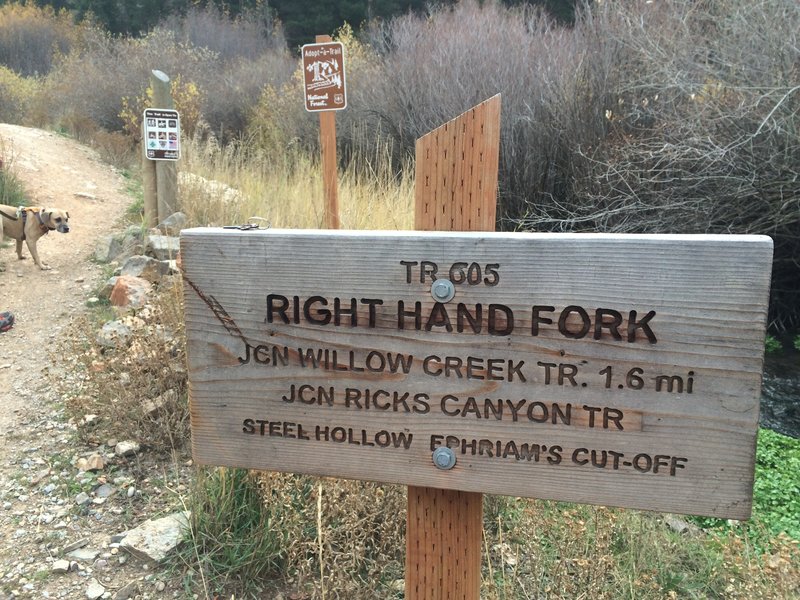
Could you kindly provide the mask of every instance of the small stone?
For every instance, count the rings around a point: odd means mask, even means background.
[[[132,498],[135,494],[136,493],[136,489],[134,486],[130,486],[127,490],[127,496],[128,498]]]
[[[81,549],[77,549],[67,554],[69,558],[79,561],[90,562],[95,560],[100,553],[98,550],[82,548]]]
[[[63,574],[69,572],[70,567],[70,563],[68,560],[60,559],[54,562],[51,569],[52,573]]]
[[[81,492],[76,496],[75,501],[79,506],[82,506],[88,504],[91,500],[91,498],[85,492]]]
[[[95,492],[98,498],[104,498],[102,499],[108,498],[113,495],[116,491],[115,487],[109,484],[103,484],[95,490]]]
[[[167,516],[151,520],[128,532],[121,545],[122,548],[141,559],[159,562],[180,544],[188,524],[189,512],[178,512]]]
[[[82,458],[77,461],[77,467],[82,471],[89,472],[102,470],[105,466],[105,461],[100,454],[95,453],[86,458]]]
[[[120,588],[114,596],[114,600],[127,600],[133,596],[137,592],[138,588],[138,581],[132,581]]]
[[[32,477],[30,481],[32,485],[38,485],[42,480],[48,476],[50,472],[49,468],[40,470],[37,474]]]
[[[82,538],[65,546],[63,550],[65,554],[84,547],[88,545],[90,539],[86,538]]]
[[[155,588],[157,592],[162,592],[166,588],[166,584],[162,581],[157,581],[155,585]]]
[[[140,448],[140,444],[137,442],[129,440],[120,442],[115,446],[115,452],[117,456],[124,457],[129,457],[134,455],[139,452]]]
[[[666,515],[665,520],[665,524],[673,531],[680,534],[695,535],[700,533],[701,529],[697,526],[690,523],[674,515]]]
[[[105,593],[105,587],[100,584],[97,580],[92,580],[89,585],[86,591],[86,597],[90,600],[97,600],[101,598]]]
[[[98,415],[94,414],[87,414],[81,419],[81,423],[85,425],[89,425],[95,422],[99,417]]]

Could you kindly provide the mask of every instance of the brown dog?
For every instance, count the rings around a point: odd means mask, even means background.
[[[69,233],[69,214],[65,211],[58,209],[49,209],[41,207],[14,207],[6,205],[0,205],[0,245],[5,234],[16,240],[16,251],[19,259],[23,259],[22,250],[22,243],[25,242],[35,263],[40,269],[45,270],[51,268],[41,262],[37,249],[37,243],[40,238],[53,230],[63,233]]]

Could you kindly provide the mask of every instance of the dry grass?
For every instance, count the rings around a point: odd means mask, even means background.
[[[713,533],[678,534],[668,527],[662,514],[505,497],[485,496],[481,597],[485,600],[624,600],[651,600],[695,598],[786,600],[800,593],[800,550],[797,542],[784,536],[775,537],[766,549],[756,550],[745,533],[724,536]],[[261,473],[260,481],[266,505],[272,509],[272,530],[283,535],[284,545],[279,555],[284,569],[282,579],[258,582],[274,592],[279,589],[305,600],[328,598],[362,600],[403,598],[406,492],[402,486],[274,473]],[[260,598],[263,591],[242,597]]]
[[[285,533],[287,540],[285,582],[313,598],[384,598],[402,597],[397,595],[397,582],[403,578],[404,558],[405,488],[365,482],[317,478],[276,473],[261,474],[265,500],[270,504],[286,507],[281,522],[273,524]]]
[[[241,193],[241,198],[232,201],[219,194],[217,186],[184,186],[180,191],[180,204],[194,226],[240,224],[256,217],[275,228],[323,228],[324,208],[321,170],[317,162],[302,153],[289,153],[280,160],[267,160],[248,152],[244,146],[229,146],[222,148],[211,138],[191,140],[184,145],[182,169],[211,181],[220,182]],[[369,177],[358,174],[351,168],[340,174],[339,187],[340,220],[344,229],[410,229],[412,224],[413,180],[407,173],[396,176],[386,170],[371,173]]]

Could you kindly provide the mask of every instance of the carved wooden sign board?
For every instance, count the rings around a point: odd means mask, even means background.
[[[763,236],[550,234],[193,229],[182,232],[181,252],[184,269],[193,453],[198,463],[288,472],[741,519],[750,516],[766,317],[772,258],[772,240]]]

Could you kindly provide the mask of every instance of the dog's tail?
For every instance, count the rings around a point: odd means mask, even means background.
[[[5,212],[1,210],[0,211],[0,215],[14,221],[18,220],[16,216],[14,215],[10,215]]]

